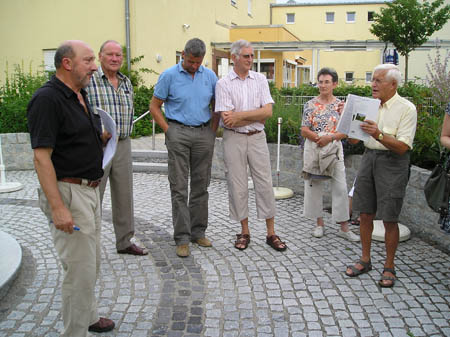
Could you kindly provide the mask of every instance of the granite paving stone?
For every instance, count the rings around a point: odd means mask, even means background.
[[[107,336],[170,336],[174,337],[225,336],[450,336],[450,260],[449,255],[414,237],[399,244],[396,262],[398,281],[393,289],[381,289],[377,285],[383,267],[384,243],[373,242],[372,260],[374,270],[357,278],[348,278],[344,276],[345,267],[358,259],[361,252],[360,244],[348,242],[336,236],[338,228],[328,213],[323,214],[327,227],[323,239],[311,238],[311,232],[315,222],[302,216],[303,196],[297,195],[290,199],[277,201],[276,232],[289,246],[287,252],[276,252],[265,244],[265,223],[256,216],[254,191],[250,191],[249,200],[250,208],[249,219],[252,240],[247,250],[239,251],[232,246],[240,225],[228,219],[228,198],[226,181],[212,180],[210,185],[209,224],[207,235],[213,242],[213,248],[205,248],[191,243],[191,256],[184,259],[177,258],[173,238],[169,184],[165,175],[134,173],[134,192],[136,239],[150,251],[147,257],[139,257],[117,254],[111,219],[110,193],[107,187],[103,206],[102,255],[101,275],[96,288],[100,313],[115,320],[116,328]],[[0,302],[0,336],[58,336],[62,329],[61,306],[61,292],[62,270],[53,246],[46,219],[38,208],[36,189],[39,185],[34,171],[10,171],[8,176],[26,186],[20,191],[0,194],[0,229],[16,238],[24,251],[23,265],[13,285]],[[359,228],[351,227],[357,234]]]

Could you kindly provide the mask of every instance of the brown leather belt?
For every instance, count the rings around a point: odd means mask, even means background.
[[[255,135],[253,134],[257,134],[261,132],[262,132],[262,130],[258,130],[250,131],[246,133],[247,132],[241,132],[231,129],[225,128],[225,129],[236,133],[245,135],[250,136]]]
[[[101,181],[101,179],[95,180],[91,180],[79,178],[75,178],[65,177],[58,180],[60,181],[74,184],[83,185],[94,188],[98,187]]]

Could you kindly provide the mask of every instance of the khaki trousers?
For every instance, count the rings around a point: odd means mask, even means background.
[[[236,133],[230,130],[224,129],[223,139],[224,153],[224,161],[228,186],[230,218],[236,221],[241,221],[247,218],[249,214],[248,205],[248,182],[247,165],[249,166],[254,185],[258,219],[269,219],[275,216],[276,211],[272,180],[272,176],[270,162],[270,157],[266,140],[266,135],[264,131],[250,136],[243,134]]]
[[[134,235],[134,213],[133,190],[133,177],[131,151],[131,141],[129,137],[118,141],[116,151],[114,156],[110,163],[105,167],[100,186],[100,194],[102,203],[108,179],[109,179],[111,197],[112,219],[116,240],[116,249],[120,250],[128,248],[132,244],[130,240]]]
[[[45,196],[41,189],[38,189],[40,208],[48,218],[50,230],[53,238],[55,249],[60,259],[63,268],[62,299],[62,310],[64,326],[64,330],[61,336],[74,337],[88,337],[88,327],[99,320],[95,295],[95,286],[100,268],[100,235],[101,227],[100,196],[99,189],[63,182],[58,182],[58,187],[64,203],[71,212],[75,225],[81,229],[70,234],[56,229],[52,221],[51,209]]]
[[[211,177],[211,170],[215,139],[215,135],[210,126],[191,128],[171,122],[169,122],[169,128],[166,133],[165,140],[168,152],[168,179],[170,184],[172,208],[172,215],[174,231],[173,237],[177,245],[187,244],[192,241],[205,237],[205,233],[208,225],[208,202],[209,196],[208,189]]]

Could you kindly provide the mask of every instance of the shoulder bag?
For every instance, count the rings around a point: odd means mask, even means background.
[[[439,213],[444,215],[448,213],[449,200],[450,188],[449,163],[449,156],[447,155],[444,161],[440,161],[432,171],[424,186],[424,191],[426,200],[430,208]]]

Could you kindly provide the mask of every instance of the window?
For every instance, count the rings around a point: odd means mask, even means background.
[[[287,13],[286,16],[286,24],[294,24],[295,22],[295,13]]]
[[[345,81],[348,82],[353,82],[354,79],[353,76],[354,73],[352,72],[345,72]]]
[[[251,16],[252,14],[252,0],[248,0],[248,15]]]
[[[260,62],[260,73],[264,75],[268,81],[269,82],[274,82],[275,80],[275,60],[273,59],[261,59]],[[255,59],[253,65],[252,69],[253,71],[257,71],[257,62]]]
[[[182,53],[180,52],[176,52],[176,64],[177,64],[181,61],[182,57]]]
[[[336,13],[332,12],[327,12],[326,15],[326,23],[334,23],[334,14]]]
[[[54,64],[54,58],[56,51],[56,49],[49,49],[47,50],[43,50],[44,62],[44,70],[47,72],[53,72],[56,70]]]
[[[297,69],[299,74],[298,75],[297,84],[309,84],[311,79],[311,66],[299,66]]]
[[[366,78],[365,79],[366,83],[370,83],[372,79],[372,72],[366,72],[366,76],[365,76]]]
[[[283,63],[283,87],[287,87],[288,88],[294,86],[295,86],[295,80],[294,82],[295,76],[295,71],[296,65],[292,63],[294,62],[288,60],[284,60]]]
[[[368,14],[368,20],[369,22],[373,22],[374,21],[374,17],[372,16],[374,16],[374,12],[373,11],[369,11]]]
[[[356,20],[356,12],[347,12],[347,23],[354,23]]]

